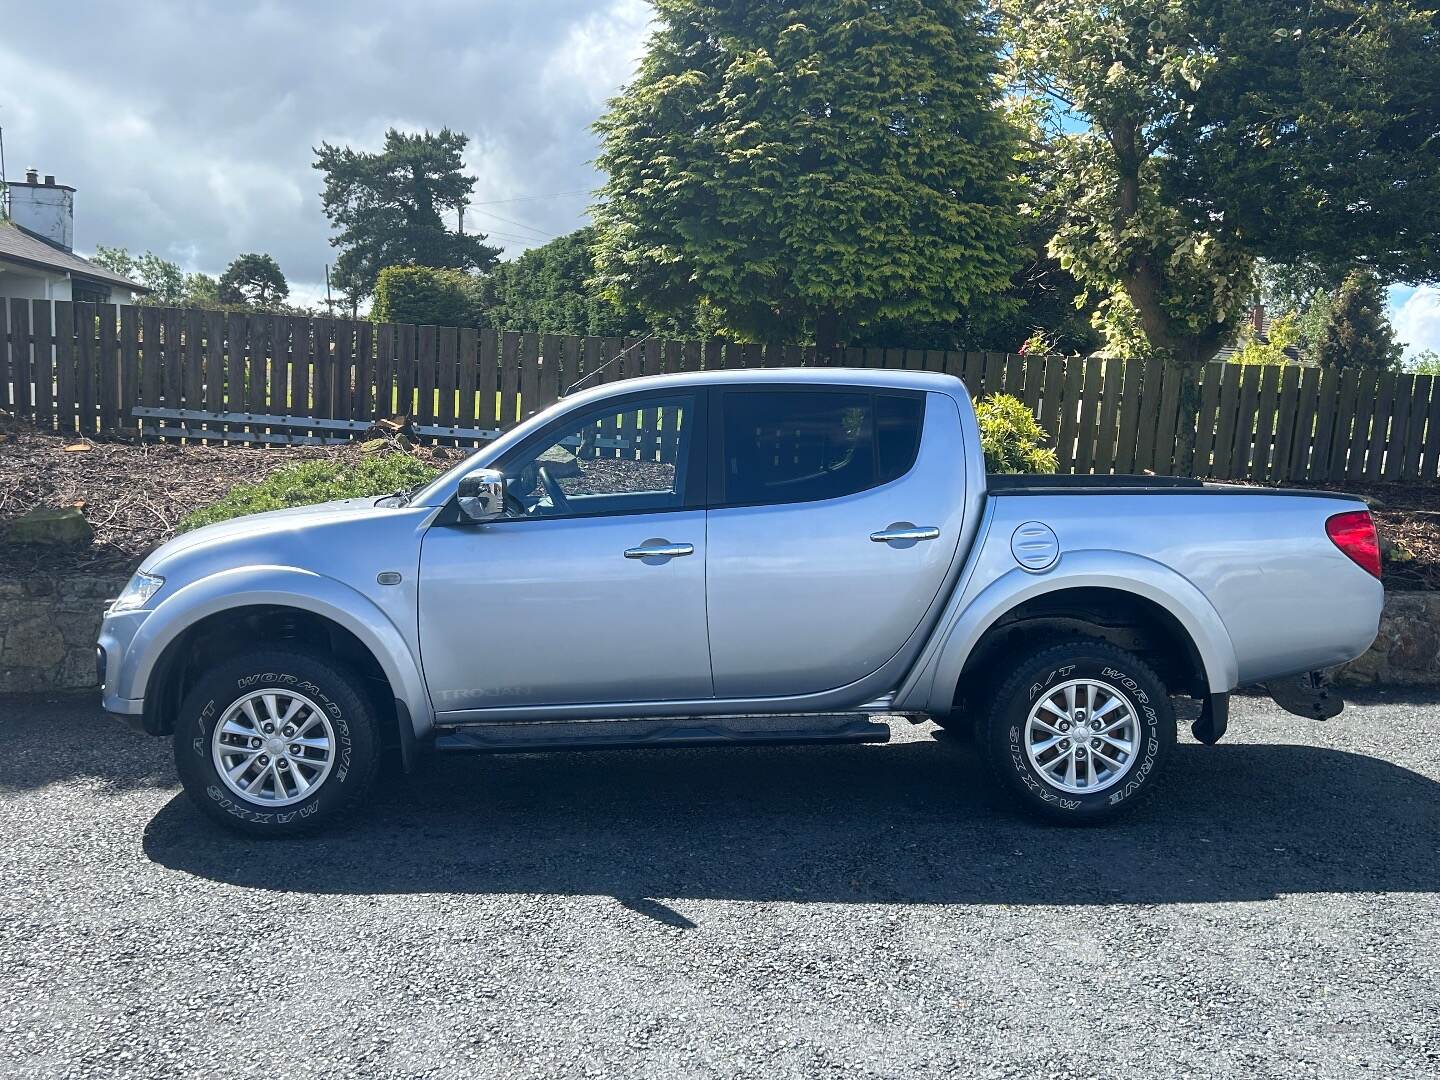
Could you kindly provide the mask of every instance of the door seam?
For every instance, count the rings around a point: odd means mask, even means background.
[[[711,640],[709,613],[709,585],[708,578],[709,562],[708,558],[709,546],[708,528],[710,510],[706,509],[704,513],[704,538],[702,580],[702,590],[704,602],[704,609],[705,631],[711,688],[710,698],[716,698],[715,670]]]

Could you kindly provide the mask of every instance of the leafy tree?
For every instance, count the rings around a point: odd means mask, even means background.
[[[1324,366],[1342,367],[1353,366],[1384,370],[1394,369],[1400,358],[1402,348],[1396,343],[1386,312],[1386,296],[1378,277],[1373,271],[1363,270],[1348,274],[1335,297],[1332,311],[1316,349],[1316,359]]]
[[[1082,283],[1100,295],[1099,322],[1117,349],[1149,351],[1183,362],[1205,361],[1231,335],[1248,298],[1257,255],[1283,262],[1313,261],[1330,268],[1362,264],[1392,276],[1419,279],[1440,273],[1440,156],[1432,152],[1437,110],[1436,23],[1410,0],[1120,0],[1102,5],[1056,0],[1004,0],[1013,78],[1049,105],[1051,183],[1044,189],[1061,222],[1050,248]]]
[[[219,281],[212,276],[199,271],[185,275],[184,306],[214,309],[222,307],[219,292]]]
[[[224,304],[242,304],[249,307],[269,308],[284,301],[289,296],[289,286],[277,262],[269,254],[245,253],[234,259],[218,281],[218,298]]]
[[[382,269],[377,280],[371,314],[374,321],[444,326],[478,326],[480,312],[478,279],[462,271],[420,266],[399,266]]]
[[[465,208],[477,180],[462,173],[462,154],[469,141],[465,135],[445,128],[437,133],[407,134],[392,128],[386,132],[383,149],[376,154],[322,143],[313,166],[325,174],[323,197],[325,214],[340,232],[330,242],[341,250],[332,275],[335,284],[355,301],[372,294],[379,272],[387,266],[413,265],[462,270],[484,270],[495,264],[500,250],[485,244],[483,234],[450,232],[442,218],[442,211]]]
[[[146,286],[152,292],[136,297],[135,304],[142,306],[176,306],[212,308],[221,307],[215,278],[202,273],[186,273],[175,263],[148,251],[138,256],[132,256],[126,248],[99,245],[89,261]]]
[[[1440,70],[1433,61],[1440,44],[1440,19],[1429,0],[1192,0],[1193,52],[1214,54],[1197,87],[1182,94],[1187,113],[1167,124],[1166,186],[1187,203],[1192,217],[1222,209],[1247,248],[1279,262],[1308,260],[1337,278],[1356,266],[1375,271],[1383,281],[1428,279],[1440,272],[1440,157],[1433,146],[1440,127]]]
[[[597,270],[610,295],[665,313],[705,304],[728,332],[751,338],[795,341],[811,333],[827,349],[861,327],[890,319],[942,324],[1005,290],[1022,255],[1015,240],[1014,133],[997,106],[997,44],[976,0],[897,0],[884,4],[850,0],[769,0],[743,5],[716,0],[657,0],[658,24],[636,77],[596,125],[603,143],[598,163],[610,175],[597,210]]]
[[[105,245],[98,245],[88,260],[116,274],[138,281],[139,273],[135,258],[123,247],[109,247]]]
[[[148,251],[138,256],[132,256],[126,248],[98,245],[91,261],[111,271],[146,286],[152,292],[139,302],[165,306],[178,306],[185,302],[185,274],[177,264]]]
[[[1423,349],[1405,364],[1407,370],[1417,374],[1430,375],[1440,375],[1440,354],[1433,349]]]
[[[1293,320],[1295,337],[1294,346],[1303,357],[1312,358],[1333,306],[1333,297],[1345,275],[1309,261],[1286,264],[1261,259],[1256,268],[1256,299],[1268,312],[1275,313],[1277,318],[1287,316]]]
[[[89,261],[121,276],[130,277],[137,272],[135,268],[135,260],[125,247],[111,247],[104,245],[97,245],[93,254],[89,257]]]

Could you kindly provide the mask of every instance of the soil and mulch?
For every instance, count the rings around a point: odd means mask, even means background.
[[[12,421],[0,425],[0,536],[12,520],[38,507],[78,506],[94,533],[93,543],[81,548],[54,548],[0,541],[0,573],[128,572],[149,551],[175,533],[184,516],[213,502],[235,483],[256,481],[287,464],[305,460],[354,458],[362,453],[358,444],[254,449],[236,446],[102,441],[57,437]],[[1365,497],[1372,507],[1385,550],[1385,585],[1396,590],[1440,590],[1440,486],[1342,482],[1335,487]],[[464,450],[418,447],[409,451],[443,466]]]
[[[357,442],[337,445],[252,448],[239,446],[91,440],[40,433],[25,425],[0,419],[0,573],[123,573],[131,571],[152,548],[175,535],[182,520],[190,513],[212,503],[236,483],[252,483],[289,464],[316,459],[358,459],[362,453]],[[94,532],[93,542],[81,547],[17,544],[3,538],[9,524],[23,514],[40,507],[77,507]],[[425,448],[410,451],[443,468],[462,451]]]

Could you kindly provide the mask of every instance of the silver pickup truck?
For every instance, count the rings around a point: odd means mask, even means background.
[[[177,537],[152,553],[105,615],[98,652],[105,708],[155,736],[172,736],[180,779],[197,804],[218,820],[251,833],[287,833],[328,821],[359,803],[388,752],[416,770],[429,754],[768,743],[886,742],[893,719],[930,720],[977,744],[1000,785],[1032,812],[1063,823],[1108,820],[1159,784],[1176,740],[1176,696],[1200,702],[1194,735],[1210,744],[1225,732],[1231,690],[1264,682],[1292,711],[1331,715],[1340,705],[1309,675],[1359,656],[1375,638],[1382,604],[1377,537],[1365,504],[1346,495],[1241,488],[1145,477],[987,477],[972,403],[959,379],[927,372],[774,368],[671,375],[617,382],[575,395],[528,420],[418,491],[245,517]]]

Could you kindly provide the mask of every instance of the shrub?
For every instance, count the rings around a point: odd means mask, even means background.
[[[1015,397],[1003,394],[993,394],[975,404],[987,471],[991,473],[1047,473],[1056,471],[1058,463],[1054,450],[1042,445],[1050,438],[1026,405]]]
[[[388,267],[379,272],[371,316],[377,322],[461,327],[478,325],[480,287],[477,279],[462,271],[412,265]]]
[[[1242,348],[1230,357],[1230,362],[1245,365],[1271,366],[1288,364],[1293,362],[1285,350],[1300,343],[1300,331],[1297,314],[1288,312],[1271,321],[1266,341],[1259,340],[1252,329],[1242,336]]]
[[[353,497],[381,496],[427,483],[437,475],[438,470],[406,454],[390,452],[353,460],[312,460],[280,468],[259,482],[238,484],[231,488],[216,502],[186,516],[178,526],[182,532],[244,515]]]

